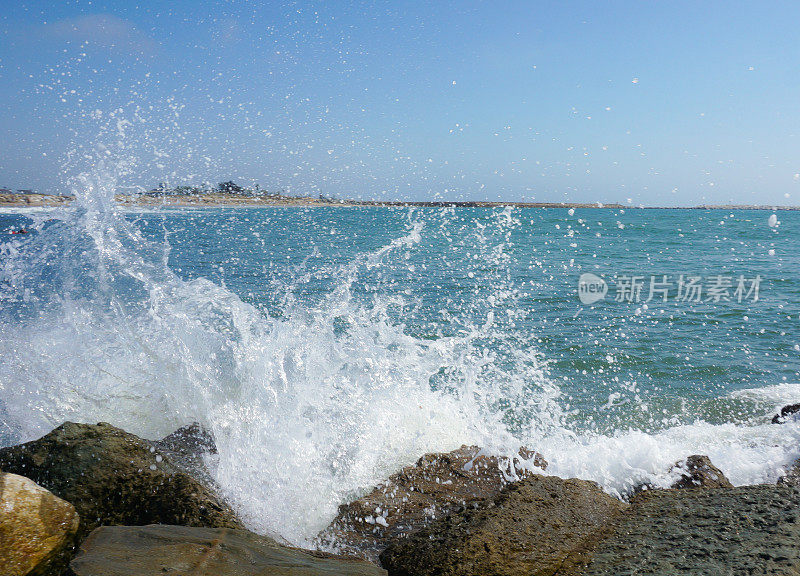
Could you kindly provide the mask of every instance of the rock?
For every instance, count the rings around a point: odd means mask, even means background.
[[[781,409],[780,414],[777,414],[773,417],[771,422],[774,424],[781,424],[786,421],[787,417],[800,411],[800,404],[794,404],[785,406]]]
[[[669,474],[674,475],[679,474],[679,478],[670,485],[670,489],[718,488],[732,488],[733,486],[721,470],[714,466],[708,457],[703,455],[692,455],[677,462],[670,467]],[[642,492],[665,489],[648,483],[644,483],[635,487],[627,499],[631,500]]]
[[[188,475],[172,463],[169,457],[161,454],[154,444],[107,424],[88,425],[67,422],[40,439],[26,444],[0,449],[0,469],[25,475],[63,499],[73,504],[82,518],[79,539],[99,525],[138,525],[165,523],[197,526],[242,528],[234,512],[209,488]]]
[[[204,453],[208,452],[214,454],[218,453],[213,436],[198,423],[194,421],[192,424],[181,427],[161,440],[156,443],[162,448],[184,456],[188,458],[198,458]]]
[[[167,455],[172,463],[191,476],[202,481],[205,485],[214,485],[214,481],[205,465],[204,454],[217,454],[216,444],[212,435],[199,424],[195,422],[189,425],[184,426],[154,444],[162,455]]]
[[[514,461],[483,455],[477,446],[463,446],[453,452],[425,454],[415,465],[405,468],[374,489],[369,494],[339,508],[339,513],[332,523],[317,536],[317,545],[323,548],[361,556],[375,562],[389,541],[408,534],[457,508],[494,497],[508,483],[530,474],[521,464],[544,468],[548,465],[541,455],[525,448],[525,454]]]
[[[256,535],[248,531],[219,528],[194,528],[178,526],[151,525],[143,527],[101,527],[91,533],[70,565],[68,576],[160,576],[165,574],[201,576],[310,576],[314,575],[337,576],[385,576],[385,571],[361,559],[346,558],[282,546],[269,538]]]
[[[732,488],[733,486],[721,470],[712,464],[709,458],[703,455],[692,455],[683,460],[678,462],[670,468],[670,472],[681,472],[681,477],[672,484],[671,488],[675,489],[698,488]]]
[[[583,552],[604,534],[604,530],[628,505],[606,494],[594,483],[581,480],[533,475],[507,487],[493,499],[463,509],[435,522],[404,539],[393,542],[380,556],[380,560],[391,576],[502,576],[562,574],[585,560]]]
[[[782,485],[795,486],[800,487],[800,459],[797,459],[789,469],[786,474],[778,479],[777,484]]]
[[[29,479],[15,474],[0,472],[0,566],[3,576],[48,575],[60,574],[66,566],[79,526],[79,517],[72,505],[57,497]]]
[[[597,543],[587,568],[581,573],[587,576],[617,576],[626,574],[669,575],[679,574],[736,575],[742,574],[783,575],[800,573],[800,492],[790,487],[760,485],[725,489],[689,490],[656,490],[639,495],[628,510],[617,519],[608,538]]]

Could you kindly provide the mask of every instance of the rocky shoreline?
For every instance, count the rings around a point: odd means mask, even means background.
[[[544,456],[524,447],[515,458],[497,458],[469,445],[449,453],[424,455],[413,465],[400,470],[360,498],[341,506],[337,517],[316,537],[317,550],[302,550],[250,532],[220,495],[204,464],[204,454],[215,452],[214,438],[194,423],[158,441],[146,440],[104,423],[92,425],[67,422],[38,440],[0,450],[0,565],[3,576],[143,576],[168,574],[221,576],[312,575],[465,576],[675,574],[800,574],[800,466],[774,485],[734,487],[706,456],[695,455],[675,464],[671,471],[677,480],[669,490],[641,486],[627,502],[611,497],[590,481],[542,475],[548,466]]]

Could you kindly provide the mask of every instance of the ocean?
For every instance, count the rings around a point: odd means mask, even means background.
[[[0,219],[0,446],[35,439],[64,421],[107,422],[154,440],[189,422],[198,421],[215,435],[219,454],[207,458],[215,480],[252,529],[304,545],[335,516],[336,508],[427,453],[475,443],[490,453],[512,456],[522,445],[540,451],[550,463],[547,474],[595,480],[612,495],[624,496],[643,481],[665,486],[669,465],[690,454],[706,454],[737,485],[775,481],[799,454],[800,422],[769,423],[778,408],[800,400],[800,212],[747,210],[376,207],[115,209],[111,201],[91,201],[88,195],[67,209],[8,209]]]

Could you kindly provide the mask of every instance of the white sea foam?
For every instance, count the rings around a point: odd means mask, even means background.
[[[610,493],[619,496],[629,493],[635,486],[646,482],[657,486],[668,487],[674,479],[667,471],[673,464],[691,454],[706,454],[726,475],[734,485],[744,485],[775,482],[800,455],[800,423],[792,422],[782,425],[763,424],[757,425],[713,424],[698,422],[693,424],[677,426],[652,435],[633,430],[619,432],[611,436],[599,435],[574,436],[557,434],[542,439],[537,446],[547,458],[551,465],[546,473],[564,477],[576,477],[596,481]]]
[[[756,400],[768,402],[778,408],[787,404],[796,403],[800,395],[800,383],[791,383],[787,382],[779,384],[757,388],[750,388],[731,392],[729,397],[736,398],[748,398]]]

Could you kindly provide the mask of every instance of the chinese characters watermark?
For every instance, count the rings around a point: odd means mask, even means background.
[[[746,277],[742,275],[720,275],[704,276],[688,274],[672,275],[629,275],[623,274],[615,276],[611,282],[613,289],[613,299],[618,302],[639,303],[646,303],[651,301],[700,303],[707,302],[716,303],[732,301],[740,303],[746,301],[758,302],[762,278],[758,274],[754,277]],[[581,302],[588,305],[603,299],[611,292],[608,281],[592,273],[585,273],[580,276],[578,283],[578,295]]]

